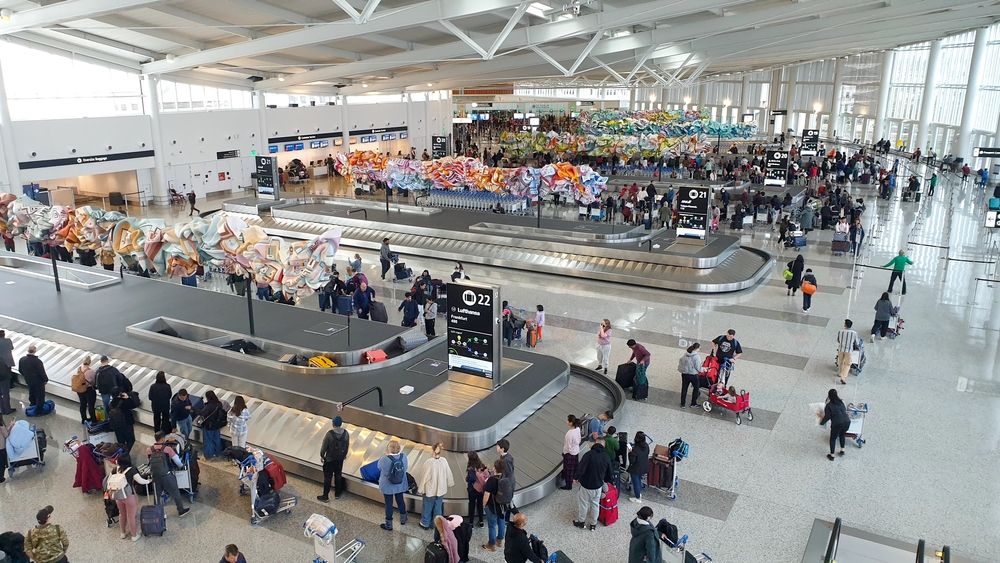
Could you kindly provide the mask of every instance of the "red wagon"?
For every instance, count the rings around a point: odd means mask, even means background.
[[[742,390],[737,394],[733,388],[727,390],[724,385],[717,383],[710,388],[708,400],[703,403],[703,407],[706,412],[711,412],[714,406],[735,412],[737,426],[742,424],[742,414],[746,415],[747,420],[752,421],[753,415],[750,405],[750,395],[746,390]]]

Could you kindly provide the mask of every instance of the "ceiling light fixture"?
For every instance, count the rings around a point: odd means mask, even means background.
[[[169,53],[165,55],[165,59],[166,61],[171,63],[175,61],[176,57],[173,53]]]
[[[427,87],[432,87],[433,85],[432,83],[428,82],[427,85]]]
[[[362,83],[362,87],[364,88],[368,88],[369,85],[366,83]]]
[[[690,104],[691,102],[691,97],[689,96],[685,96],[683,99],[684,103],[686,104]]]
[[[7,8],[3,8],[5,9],[0,9],[0,21],[7,22],[11,21],[13,15],[13,11]]]
[[[280,73],[277,77],[277,80],[280,82],[284,82],[285,80],[285,75],[281,74]]]
[[[727,98],[723,100],[723,103],[725,107],[729,107],[731,104],[731,100],[728,98]]]

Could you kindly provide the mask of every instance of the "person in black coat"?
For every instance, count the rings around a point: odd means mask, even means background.
[[[125,448],[126,453],[129,453],[135,442],[134,421],[133,411],[138,405],[135,399],[129,392],[116,388],[113,391],[113,397],[108,415],[109,420],[116,437],[116,441]]]
[[[38,414],[42,412],[43,407],[45,400],[45,384],[49,381],[43,363],[36,355],[36,345],[30,345],[27,350],[27,354],[21,358],[18,363],[18,371],[24,379],[24,382],[28,389],[29,397],[29,402],[36,407]]]
[[[510,525],[507,529],[504,547],[504,556],[506,563],[545,563],[541,558],[532,551],[527,531],[525,529],[528,520],[526,515],[522,512],[512,516]]]
[[[804,269],[804,257],[800,254],[792,261],[788,262],[787,269],[791,271],[792,277],[786,281],[787,291],[787,295],[794,295],[801,285],[802,277]]]
[[[642,477],[648,473],[650,456],[649,445],[644,432],[640,431],[635,434],[635,441],[631,449],[628,454],[628,465],[627,472],[631,479],[633,499],[638,502],[641,498],[642,482]]]
[[[838,455],[843,456],[845,453],[846,434],[850,427],[851,421],[848,413],[847,408],[835,389],[830,389],[824,410],[824,415],[818,424],[825,425],[828,420],[831,424],[831,430],[829,446],[830,452],[826,457],[831,461],[835,459],[834,454],[836,442],[839,440],[840,448]]]
[[[168,434],[171,430],[171,419],[170,415],[171,399],[173,394],[170,386],[166,381],[164,371],[158,371],[155,378],[155,382],[151,385],[148,392],[148,396],[153,414],[153,426],[154,432],[161,431]]]

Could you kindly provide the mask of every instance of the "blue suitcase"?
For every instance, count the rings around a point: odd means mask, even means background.
[[[45,400],[41,412],[39,412],[35,405],[31,405],[25,408],[25,415],[28,417],[42,416],[47,415],[51,413],[55,410],[55,406],[53,400]]]
[[[378,461],[376,460],[361,467],[360,473],[363,480],[368,482],[377,484],[379,482],[380,472],[378,465]]]
[[[337,314],[349,316],[353,315],[353,302],[351,296],[337,296],[335,303],[335,310]]]

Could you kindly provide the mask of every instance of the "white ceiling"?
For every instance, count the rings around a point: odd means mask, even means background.
[[[736,72],[893,47],[991,24],[1000,20],[1000,0],[325,0],[0,0],[0,7],[14,11],[9,21],[0,22],[0,34],[63,48],[149,73],[249,85],[265,90],[323,94],[351,94],[470,87],[513,82],[690,85],[719,73]]]

